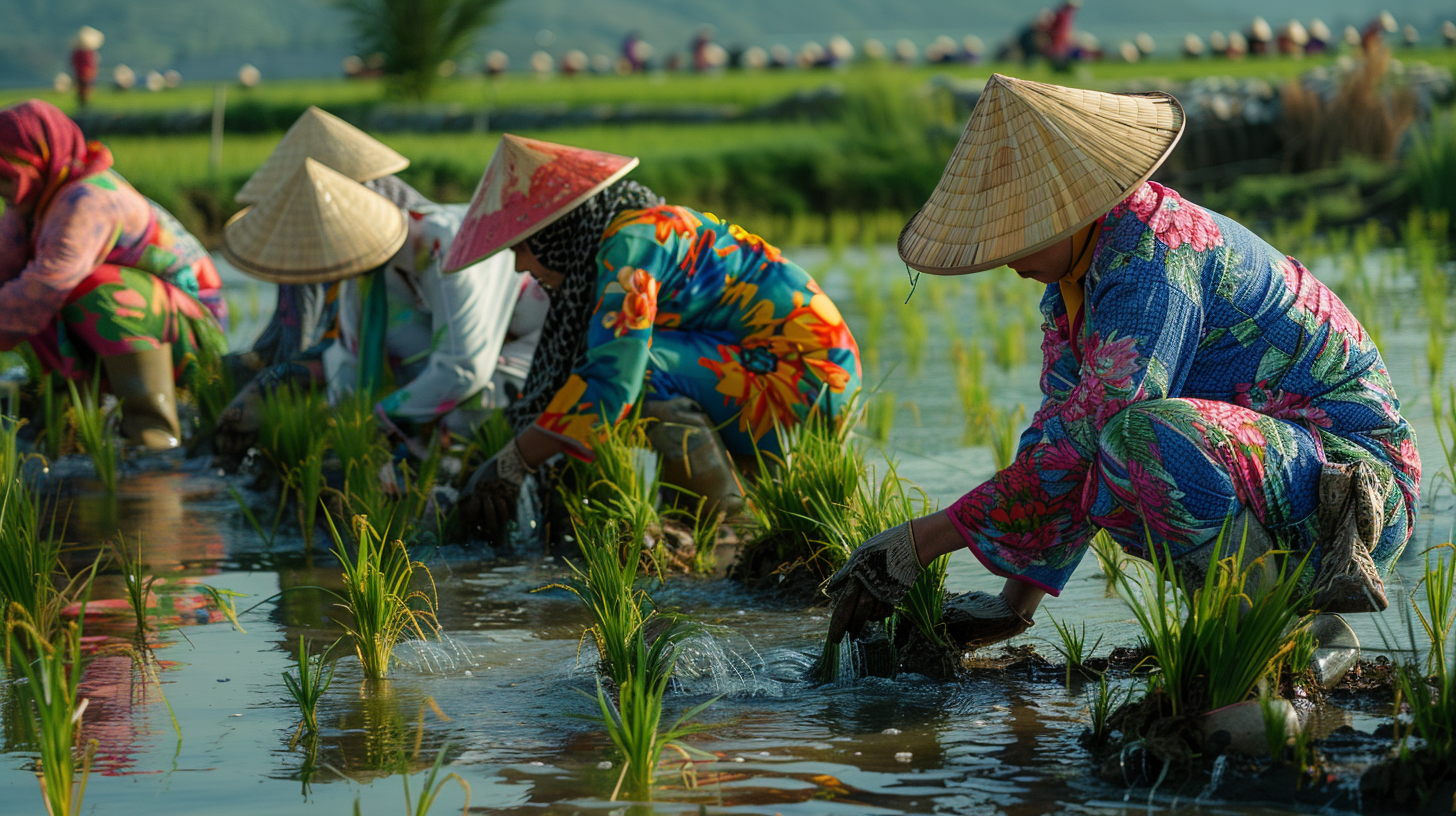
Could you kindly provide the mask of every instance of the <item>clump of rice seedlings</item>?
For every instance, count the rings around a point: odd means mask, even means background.
[[[469,441],[469,452],[466,457],[467,462],[480,461],[487,461],[514,439],[515,433],[503,410],[497,409],[489,414],[486,419],[475,428]]]
[[[1066,660],[1065,683],[1070,690],[1073,671],[1086,671],[1086,663],[1102,642],[1101,636],[1088,648],[1087,643],[1087,634],[1085,621],[1080,627],[1052,618],[1052,622],[1060,641],[1054,642],[1052,647]]]
[[[968,446],[984,445],[988,440],[991,411],[990,389],[985,380],[986,355],[984,351],[974,341],[969,348],[958,341],[951,350],[956,373],[957,392],[964,412],[962,444]]]
[[[134,550],[128,547],[123,536],[119,534],[117,538],[111,545],[111,553],[113,561],[122,573],[127,601],[133,612],[136,626],[135,634],[138,643],[145,643],[145,635],[150,629],[147,610],[148,604],[152,597],[152,588],[158,577],[145,575],[141,539],[137,538]]]
[[[289,470],[284,481],[294,489],[300,528],[302,532],[306,550],[312,550],[316,528],[317,513],[325,485],[323,473],[323,458],[325,439],[322,435],[313,440],[306,458]]]
[[[323,457],[329,440],[327,434],[319,432],[329,418],[330,412],[322,394],[308,389],[298,389],[291,385],[283,385],[266,394],[262,401],[262,426],[259,436],[259,446],[273,463],[284,482],[294,492],[300,526],[307,549],[312,550],[318,506],[324,488],[323,471]]]
[[[1004,470],[1012,464],[1018,449],[1021,425],[1025,417],[1025,404],[1019,404],[1013,412],[993,407],[989,414],[989,433],[991,449],[997,470]]]
[[[1447,544],[1427,553],[1422,584],[1424,591],[1424,609],[1412,599],[1412,606],[1430,644],[1424,665],[1411,661],[1396,667],[1397,712],[1403,708],[1408,718],[1396,718],[1396,737],[1402,761],[1412,761],[1419,753],[1436,778],[1422,779],[1423,786],[1429,787],[1456,771],[1456,637],[1456,597],[1456,549]],[[1440,550],[1449,550],[1444,559]]]
[[[90,456],[96,475],[108,493],[115,493],[118,462],[118,450],[110,428],[110,413],[102,409],[99,397],[99,383],[94,381],[89,389],[78,389],[74,381],[68,381],[76,430],[83,451]]]
[[[317,704],[331,684],[335,669],[334,664],[325,662],[332,645],[317,656],[311,655],[310,644],[300,635],[298,645],[297,675],[284,671],[283,679],[290,696],[298,707],[302,718],[294,739],[301,735],[313,736],[318,733]]]
[[[1001,323],[995,336],[994,357],[997,366],[1008,372],[1015,367],[1025,364],[1027,359],[1026,346],[1026,329],[1024,323],[1017,317],[1013,317]]]
[[[883,444],[887,442],[894,423],[894,414],[896,406],[895,395],[891,392],[877,391],[867,400],[864,415],[864,426],[870,438],[879,443]]]
[[[695,546],[693,557],[694,573],[707,574],[713,572],[716,567],[716,547],[718,536],[726,517],[726,512],[716,509],[716,505],[710,506],[707,497],[700,497],[693,517],[693,539]]]
[[[211,433],[236,392],[229,369],[224,363],[221,355],[205,347],[199,350],[193,372],[187,383],[187,390],[197,409],[199,422],[199,436]]]
[[[1223,536],[1240,534],[1225,530],[1211,549],[1213,555],[1202,586],[1183,586],[1171,554],[1154,552],[1152,564],[1143,567],[1127,562],[1119,567],[1116,580],[1136,618],[1156,665],[1151,686],[1164,702],[1167,715],[1175,716],[1196,714],[1247,700],[1259,681],[1271,674],[1294,647],[1297,635],[1309,623],[1295,611],[1304,605],[1299,585],[1281,567],[1275,580],[1249,581],[1256,570],[1264,569],[1263,558],[1246,561],[1242,544],[1228,558],[1217,557],[1224,549]]]
[[[1099,745],[1105,742],[1112,733],[1110,722],[1113,714],[1131,699],[1134,690],[1130,687],[1117,688],[1110,685],[1105,672],[1100,678],[1098,683],[1089,694],[1088,708],[1090,720],[1086,737],[1093,745]]]
[[[1276,705],[1276,696],[1264,692],[1258,697],[1264,726],[1266,749],[1273,763],[1278,764],[1282,763],[1293,736],[1288,731],[1288,721],[1283,707]]]
[[[897,310],[900,317],[902,343],[906,361],[911,375],[916,377],[922,370],[925,354],[929,341],[929,334],[927,322],[921,309],[916,304],[901,304]]]
[[[760,534],[754,537],[742,551],[746,565],[767,560],[779,573],[806,565],[822,580],[841,565],[848,552],[841,546],[825,547],[824,525],[837,519],[857,500],[866,468],[863,457],[850,433],[854,424],[852,415],[835,422],[815,413],[796,426],[778,430],[783,452],[780,456],[758,452],[760,478],[747,487],[747,500]]]
[[[596,516],[597,526],[592,521],[578,522],[576,528],[581,564],[571,563],[572,577],[567,583],[549,585],[572,593],[585,607],[592,621],[582,637],[590,637],[597,651],[601,672],[619,684],[626,682],[637,663],[637,647],[651,639],[645,655],[650,660],[639,669],[664,677],[671,674],[676,641],[688,633],[685,621],[659,612],[647,593],[635,585],[645,540],[639,537],[623,537],[611,520]]]
[[[910,623],[929,643],[942,648],[950,648],[944,631],[943,612],[946,595],[945,584],[948,572],[949,554],[935,558],[926,565],[896,610],[899,620]]]
[[[703,730],[703,725],[688,723],[715,701],[709,700],[687,709],[668,727],[662,728],[663,703],[670,676],[653,666],[660,660],[651,654],[652,649],[639,637],[632,644],[631,661],[622,679],[617,684],[617,701],[612,701],[598,680],[596,696],[601,716],[609,737],[621,756],[622,768],[610,799],[614,802],[625,786],[632,798],[650,798],[661,754],[673,747],[687,757],[687,749],[678,743],[684,736]]]
[[[659,461],[646,436],[646,422],[633,415],[614,423],[601,423],[593,445],[594,461],[589,465],[573,463],[579,485],[585,485],[568,498],[568,506],[576,505],[572,511],[592,529],[615,528],[620,536],[641,540],[661,523],[659,504],[661,486]],[[663,553],[649,551],[648,556],[656,558]]]
[[[335,545],[334,552],[342,564],[344,589],[341,598],[353,621],[345,630],[352,637],[365,675],[373,681],[386,677],[394,648],[411,634],[423,640],[438,631],[435,615],[437,601],[433,594],[433,581],[425,565],[411,559],[401,540],[383,540],[365,516],[355,516],[352,523],[357,552],[351,556],[331,517],[326,516]],[[422,573],[432,587],[431,594],[411,587],[417,572]]]
[[[1442,447],[1446,465],[1445,475],[1452,490],[1456,492],[1456,384],[1451,384],[1448,392],[1449,400],[1443,400],[1439,389],[1432,389],[1432,396],[1435,427]]]
[[[27,620],[12,621],[7,624],[8,650],[28,656],[15,661],[19,666],[18,674],[26,682],[19,686],[32,727],[38,751],[39,781],[47,813],[51,816],[77,816],[81,811],[92,760],[98,747],[97,740],[90,740],[80,754],[80,766],[78,775],[76,742],[87,701],[79,698],[78,690],[83,668],[80,624],[70,622],[49,639]]]
[[[836,502],[826,494],[809,494],[808,504],[812,517],[819,519],[820,549],[817,556],[836,570],[845,563],[853,550],[870,537],[932,511],[931,502],[923,491],[900,478],[891,462],[887,474],[876,484],[862,479],[849,499]],[[932,645],[947,646],[943,628],[944,587],[948,560],[936,559],[922,571],[898,610],[895,618],[909,621]],[[833,682],[838,676],[839,643],[826,641],[821,657],[811,673],[819,683]]]
[[[380,489],[379,472],[390,459],[387,441],[374,414],[374,401],[370,395],[357,390],[330,411],[327,422],[327,445],[344,466],[344,503],[358,513],[362,504],[379,504],[372,498]],[[380,518],[377,512],[371,518]]]
[[[66,594],[58,590],[55,577],[60,571],[60,538],[41,529],[42,506],[32,496],[30,486],[20,474],[21,461],[15,442],[19,421],[0,419],[0,501],[0,604],[4,604],[0,617],[8,619],[16,614],[33,624],[44,637],[55,631]]]

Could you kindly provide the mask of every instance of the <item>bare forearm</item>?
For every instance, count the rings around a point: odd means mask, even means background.
[[[547,433],[533,424],[515,438],[516,444],[520,451],[522,458],[531,469],[535,469],[548,459],[565,450],[565,444],[555,437]]]

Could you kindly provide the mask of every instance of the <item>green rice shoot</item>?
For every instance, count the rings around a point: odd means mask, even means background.
[[[93,381],[91,387],[78,389],[74,381],[68,380],[75,426],[81,447],[91,460],[97,477],[107,493],[115,493],[119,455],[115,439],[110,429],[110,412],[103,410],[99,398],[99,378]]]
[[[342,564],[344,589],[341,599],[353,622],[344,629],[352,638],[365,675],[370,681],[386,678],[395,646],[411,635],[423,640],[439,632],[434,612],[438,603],[434,595],[411,587],[418,571],[433,584],[426,566],[411,559],[401,540],[383,540],[366,517],[356,516],[351,521],[357,548],[352,556],[331,517],[326,516],[335,545],[334,553]]]

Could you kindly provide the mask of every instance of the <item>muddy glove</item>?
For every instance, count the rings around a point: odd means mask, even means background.
[[[843,567],[830,578],[824,591],[834,599],[834,608],[831,618],[829,633],[830,642],[837,643],[847,631],[853,637],[858,637],[866,623],[887,618],[913,584],[922,570],[908,521],[878,534],[858,547]]]
[[[470,535],[482,537],[493,543],[504,542],[509,522],[513,519],[515,504],[526,476],[535,471],[525,463],[514,438],[503,449],[476,470],[462,492],[459,505],[460,517],[465,532]]]
[[[982,592],[969,592],[948,599],[943,609],[943,618],[947,633],[957,643],[964,647],[978,647],[1006,640],[1029,629],[1035,621],[1020,614],[999,594],[994,595]]]

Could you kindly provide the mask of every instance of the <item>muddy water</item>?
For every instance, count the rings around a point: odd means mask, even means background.
[[[180,742],[161,696],[134,676],[124,659],[99,660],[88,677],[87,733],[102,743],[86,802],[99,813],[346,813],[357,803],[366,815],[403,812],[403,766],[417,795],[424,773],[442,750],[449,770],[468,781],[478,813],[621,813],[622,803],[607,801],[621,768],[594,721],[592,654],[578,639],[586,619],[561,591],[532,592],[566,574],[560,560],[547,552],[487,563],[456,547],[424,554],[439,588],[444,645],[407,646],[390,682],[365,685],[356,658],[346,655],[320,708],[321,735],[315,746],[294,744],[296,717],[280,675],[292,665],[300,634],[321,649],[341,634],[331,599],[320,589],[337,586],[337,568],[324,556],[309,558],[295,531],[266,544],[244,522],[221,477],[201,462],[158,462],[126,475],[114,501],[81,492],[66,537],[83,543],[122,533],[143,536],[153,570],[164,577],[162,615],[176,626],[156,638],[165,695],[182,728]],[[1043,679],[995,672],[944,685],[912,677],[814,689],[800,680],[824,632],[823,610],[800,609],[721,581],[683,579],[657,590],[658,597],[711,627],[685,658],[681,684],[669,700],[669,716],[703,699],[720,696],[704,718],[713,726],[690,742],[719,760],[698,770],[702,786],[669,783],[653,805],[630,812],[792,814],[1146,812],[1149,795],[1094,780],[1076,737],[1085,725],[1086,690]],[[886,452],[942,506],[993,472],[989,451],[960,445],[962,419],[943,314],[959,321],[961,338],[974,338],[976,284],[925,279],[910,307],[890,306],[880,343],[880,370],[865,377],[897,395],[898,407]],[[1135,641],[1132,617],[1089,557],[1061,597],[1040,614],[1085,621],[1104,650]],[[1423,370],[1425,331],[1409,317],[1386,335],[1386,354],[1433,474],[1439,458]],[[0,755],[0,812],[37,812],[40,797],[27,753]],[[240,609],[285,592],[243,615],[244,635],[219,616],[195,612],[195,581],[248,594]],[[998,405],[1035,407],[1037,367],[1029,363],[1006,372],[987,367]],[[1397,579],[1413,584],[1424,545],[1447,539],[1451,501],[1443,496],[1427,513]],[[894,309],[918,307],[925,312],[931,335],[921,371],[910,372]],[[1286,812],[1200,800],[1203,790],[1160,790],[1154,800],[1166,808],[1235,813]],[[953,560],[950,583],[956,591],[999,584],[963,553]],[[824,276],[854,326],[860,318],[844,268]],[[902,272],[886,265],[877,270],[885,295],[905,291]],[[1383,643],[1373,619],[1351,620],[1366,645]],[[1380,720],[1376,711],[1329,714],[1367,729]],[[244,345],[260,324],[243,309],[234,342]],[[1046,621],[1021,639],[1051,655]],[[433,812],[451,812],[463,799],[452,781]],[[97,597],[119,598],[119,580],[110,576],[98,584]],[[1390,307],[1416,312],[1411,293],[1397,290]],[[234,308],[254,297],[266,310],[272,293],[240,291]],[[1405,632],[1398,615],[1385,613],[1384,630]],[[62,462],[57,472],[85,473],[85,463]],[[1027,357],[1036,358],[1036,338],[1028,335]],[[448,722],[423,704],[432,697]],[[98,620],[92,632],[119,628]],[[824,260],[806,251],[806,266]]]

